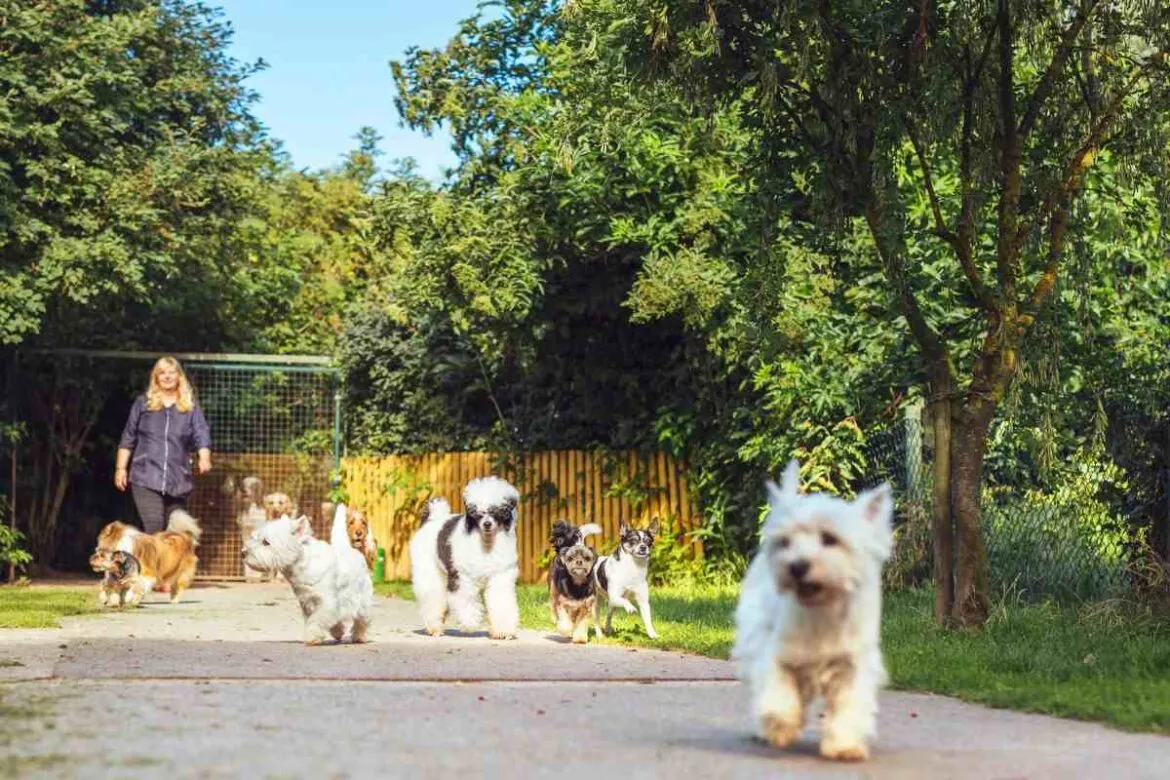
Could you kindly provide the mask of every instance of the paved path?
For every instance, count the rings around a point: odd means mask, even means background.
[[[155,600],[136,611],[70,620],[58,631],[0,631],[0,777],[238,777],[543,778],[751,778],[816,777],[931,778],[1165,778],[1170,760],[1170,738],[1125,734],[1099,726],[981,708],[941,697],[896,693],[884,694],[875,759],[863,766],[831,765],[815,756],[815,727],[793,752],[777,752],[749,739],[745,696],[727,663],[673,652],[562,644],[539,632],[526,632],[515,642],[494,642],[483,636],[422,637],[412,603],[380,600],[370,645],[305,648],[300,643],[300,618],[286,585],[238,585],[198,587],[177,607]]]

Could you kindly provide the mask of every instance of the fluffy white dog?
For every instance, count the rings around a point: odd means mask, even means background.
[[[497,476],[471,480],[463,490],[464,514],[454,514],[445,498],[432,499],[422,513],[420,527],[410,541],[413,589],[426,630],[435,637],[442,634],[445,621],[451,612],[463,628],[474,629],[483,623],[483,602],[486,606],[490,637],[494,639],[516,638],[519,616],[515,587],[518,574],[516,527],[519,494],[511,484]]]
[[[881,609],[881,569],[891,552],[892,497],[888,484],[863,493],[853,503],[825,495],[798,494],[799,465],[793,460],[784,473],[781,486],[768,482],[769,511],[758,551],[745,576],[736,613],[737,633],[733,656],[739,663],[740,675],[750,688],[752,713],[759,736],[776,747],[787,747],[802,734],[807,706],[815,698],[824,697],[826,710],[820,753],[829,759],[858,761],[868,759],[870,742],[876,734],[877,694],[887,680],[879,644]]]
[[[346,529],[346,507],[340,504],[336,510],[329,543],[314,538],[308,517],[294,518],[287,516],[267,522],[253,532],[245,543],[243,552],[245,563],[255,570],[281,573],[293,588],[305,619],[305,645],[321,644],[330,635],[340,643],[348,630],[354,643],[366,642],[373,596],[373,588],[364,557],[349,544]]]

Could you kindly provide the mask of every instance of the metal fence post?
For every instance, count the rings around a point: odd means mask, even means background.
[[[923,471],[922,422],[923,404],[921,400],[915,400],[904,406],[904,476],[908,500],[920,503],[924,498],[926,489]]]

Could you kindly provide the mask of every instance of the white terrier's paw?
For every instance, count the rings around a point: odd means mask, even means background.
[[[513,640],[517,638],[516,634],[513,632],[509,632],[493,630],[489,632],[489,638],[495,640]]]
[[[779,748],[787,748],[798,739],[802,731],[802,725],[775,715],[766,715],[761,718],[760,727],[760,737],[773,746]]]
[[[659,634],[653,629],[647,629],[647,634],[648,638],[653,639],[659,639]]]
[[[859,762],[869,760],[869,747],[864,741],[858,742],[824,739],[820,745],[820,752],[823,757],[831,760],[853,762]]]
[[[636,611],[635,607],[631,604],[624,604],[623,607],[627,614],[632,614]]]

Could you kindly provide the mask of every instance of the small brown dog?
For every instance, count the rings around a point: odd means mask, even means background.
[[[371,527],[364,512],[360,510],[349,508],[347,518],[347,534],[352,547],[362,553],[365,558],[368,568],[372,571],[375,565],[376,555],[376,544]]]
[[[263,499],[263,503],[265,514],[268,520],[275,520],[285,516],[296,518],[297,514],[297,507],[288,494],[280,492],[276,492],[265,495]]]
[[[167,530],[152,534],[147,534],[135,527],[116,521],[105,526],[98,535],[97,551],[121,551],[136,557],[142,570],[140,574],[145,593],[149,593],[157,584],[170,591],[172,603],[177,603],[183,591],[189,587],[196,571],[198,559],[194,551],[199,542],[201,530],[195,518],[183,510],[174,510],[169,517]]]
[[[101,605],[120,607],[125,606],[137,606],[145,595],[146,589],[141,574],[140,564],[134,556],[121,550],[96,550],[89,559],[91,567],[94,571],[104,575],[99,589],[98,600]]]

